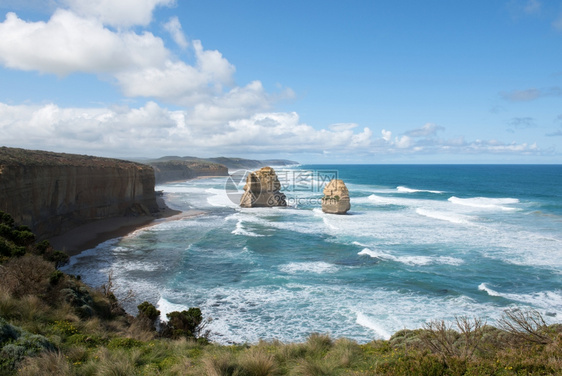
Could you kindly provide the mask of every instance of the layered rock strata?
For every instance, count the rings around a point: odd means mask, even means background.
[[[120,160],[97,157],[0,147],[0,210],[11,214],[17,223],[29,226],[42,239],[49,238],[91,221],[127,215],[149,215],[159,212],[154,190],[155,181],[153,168],[146,165]]]
[[[264,167],[249,174],[248,174],[243,194],[240,201],[240,206],[248,208],[255,207],[263,207],[286,206],[286,196],[280,191],[281,185],[273,168],[269,167]]]
[[[322,211],[326,213],[335,214],[343,214],[347,213],[350,209],[350,201],[349,192],[343,180],[339,179],[333,179],[326,185],[323,191],[324,195],[322,199]]]

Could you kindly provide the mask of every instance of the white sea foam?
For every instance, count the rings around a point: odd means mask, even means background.
[[[518,204],[520,200],[513,198],[488,198],[484,197],[466,198],[460,198],[453,196],[448,199],[448,201],[454,204],[466,206],[475,208],[484,209],[498,210],[509,211],[514,211],[518,209],[511,206],[505,206],[510,205]]]
[[[499,292],[491,288],[486,283],[482,283],[478,286],[478,290],[484,291],[491,296],[500,297],[514,301],[527,304],[547,310],[562,314],[562,291],[559,290],[555,291],[545,291],[528,294],[504,293]]]
[[[279,270],[285,273],[292,274],[303,273],[313,273],[318,274],[329,273],[333,273],[339,270],[337,266],[329,263],[320,261],[321,262],[293,262],[280,266]]]
[[[395,189],[399,192],[402,193],[415,193],[420,192],[427,193],[440,194],[444,193],[443,191],[433,190],[414,189],[403,186],[399,186]]]
[[[375,332],[380,338],[387,340],[391,338],[391,334],[387,331],[380,325],[374,321],[374,319],[367,317],[363,312],[357,312],[357,316],[356,320],[357,324],[367,328]]]
[[[419,208],[417,208],[416,211],[417,214],[430,218],[446,221],[457,224],[470,224],[473,218],[460,214],[449,212],[445,212],[430,210]]]
[[[405,264],[413,266],[424,266],[434,264],[438,264],[458,266],[464,263],[462,259],[457,258],[448,256],[395,256],[391,254],[380,251],[374,251],[368,248],[364,248],[363,250],[358,253],[358,255],[365,255],[382,260],[388,260]]]
[[[353,241],[352,244],[363,247],[367,247],[368,246],[364,244],[357,241]]]
[[[156,307],[160,312],[160,317],[162,321],[167,321],[166,314],[176,311],[180,311],[187,310],[189,307],[186,305],[173,303],[169,301],[162,297],[161,296],[157,303]]]
[[[190,306],[200,306],[204,316],[213,318],[208,327],[211,331],[211,340],[218,343],[255,343],[261,339],[265,340],[278,339],[282,341],[302,341],[312,332],[329,332],[334,338],[345,337],[365,342],[375,339],[389,338],[390,334],[404,328],[416,329],[422,326],[427,319],[438,318],[451,320],[468,312],[477,312],[479,317],[490,319],[498,318],[501,314],[493,304],[480,304],[464,296],[452,297],[427,297],[420,295],[406,294],[369,287],[364,288],[350,287],[343,285],[318,285],[289,283],[285,286],[258,286],[250,288],[240,288],[228,286],[212,288],[195,288],[189,294],[189,298],[178,295],[175,301],[188,300]]]
[[[243,225],[243,221],[242,220],[238,220],[236,227],[231,233],[236,235],[240,235],[252,237],[263,237],[264,235],[254,233],[254,232],[245,229]]]
[[[489,296],[501,296],[499,293],[494,290],[490,289],[485,283],[481,283],[478,287],[478,290],[487,292]]]
[[[227,195],[226,191],[222,189],[208,188],[206,192],[208,196],[207,199],[208,204],[214,207],[225,207],[238,208],[239,206],[237,202],[234,202],[238,196],[234,197],[235,195],[231,196]]]
[[[382,196],[373,194],[369,196],[368,195],[368,200],[378,205],[402,205],[406,204],[407,206],[407,200],[390,197]]]

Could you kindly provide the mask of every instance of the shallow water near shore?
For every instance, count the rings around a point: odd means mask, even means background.
[[[148,299],[164,313],[198,305],[205,316],[213,319],[209,326],[212,340],[222,343],[256,342],[260,339],[302,341],[312,332],[330,333],[333,337],[347,337],[362,342],[388,337],[398,329],[419,327],[431,319],[452,319],[457,315],[478,316],[493,324],[507,307],[534,307],[550,321],[562,322],[562,165],[482,165],[474,166],[362,165],[310,166],[276,169],[291,207],[240,209],[231,199],[237,195],[225,193],[225,186],[233,183],[225,178],[200,179],[158,186],[170,207],[181,210],[201,210],[206,213],[197,217],[164,222],[106,242],[73,258],[63,271],[80,275],[87,284],[98,286],[105,282],[110,270],[119,295],[131,288],[136,294],[136,301],[125,304],[130,313],[136,314],[136,305]],[[348,215],[328,215],[320,210],[321,187],[332,177],[344,179],[350,192],[352,209]],[[241,181],[233,181],[240,190]]]

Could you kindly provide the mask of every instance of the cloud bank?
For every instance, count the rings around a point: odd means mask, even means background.
[[[209,120],[183,110],[170,110],[150,101],[143,106],[136,108],[123,107],[107,108],[61,108],[54,104],[38,106],[0,104],[0,133],[8,136],[2,140],[8,145],[16,146],[25,138],[31,148],[58,150],[72,148],[72,152],[100,153],[108,149],[119,151],[122,156],[137,155],[141,150],[155,156],[172,153],[184,154],[191,153],[206,155],[213,153],[303,153],[322,153],[329,150],[331,154],[359,154],[367,156],[381,154],[469,153],[519,153],[536,154],[541,152],[536,144],[506,144],[496,140],[481,140],[467,141],[463,138],[445,139],[436,137],[428,129],[443,128],[428,124],[393,137],[391,131],[382,130],[380,137],[375,137],[369,127],[356,131],[347,127],[337,127],[333,129],[316,129],[300,121],[298,113],[270,112],[257,113],[245,118],[223,122],[212,122],[213,128],[208,127]]]
[[[177,17],[169,18],[162,28],[189,58],[180,58],[169,49],[162,38],[145,29],[152,21],[155,8],[175,5],[173,0],[124,0],[117,2],[110,0],[58,0],[56,9],[47,21],[26,21],[11,11],[0,24],[0,64],[8,68],[56,75],[62,78],[75,73],[97,74],[105,81],[109,80],[126,98],[145,98],[145,104],[137,107],[117,106],[106,108],[64,108],[54,103],[38,105],[16,105],[0,103],[0,131],[3,145],[118,156],[148,154],[155,156],[172,153],[182,154],[299,153],[337,154],[372,157],[377,154],[482,153],[541,153],[536,144],[519,143],[505,143],[495,140],[466,141],[461,136],[451,140],[439,136],[447,130],[442,126],[432,123],[396,135],[390,130],[382,129],[378,138],[370,128],[353,123],[332,124],[323,129],[303,123],[296,112],[275,112],[275,104],[279,101],[295,97],[293,91],[287,88],[275,93],[267,92],[260,81],[256,80],[241,86],[234,82],[235,67],[218,50],[206,50],[200,40],[188,40]],[[560,95],[560,88],[520,90],[504,94],[504,98],[513,101],[525,101],[548,95]],[[168,110],[168,104],[180,109]]]

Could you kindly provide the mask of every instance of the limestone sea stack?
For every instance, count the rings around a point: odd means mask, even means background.
[[[281,185],[273,168],[269,167],[264,167],[259,170],[253,172],[248,175],[244,188],[244,192],[240,201],[240,206],[245,208],[260,207],[286,206],[286,196],[280,191]]]
[[[323,212],[333,214],[343,214],[347,213],[350,209],[350,201],[349,192],[343,180],[339,179],[333,179],[326,185],[323,191],[324,195],[322,199],[322,208]]]

